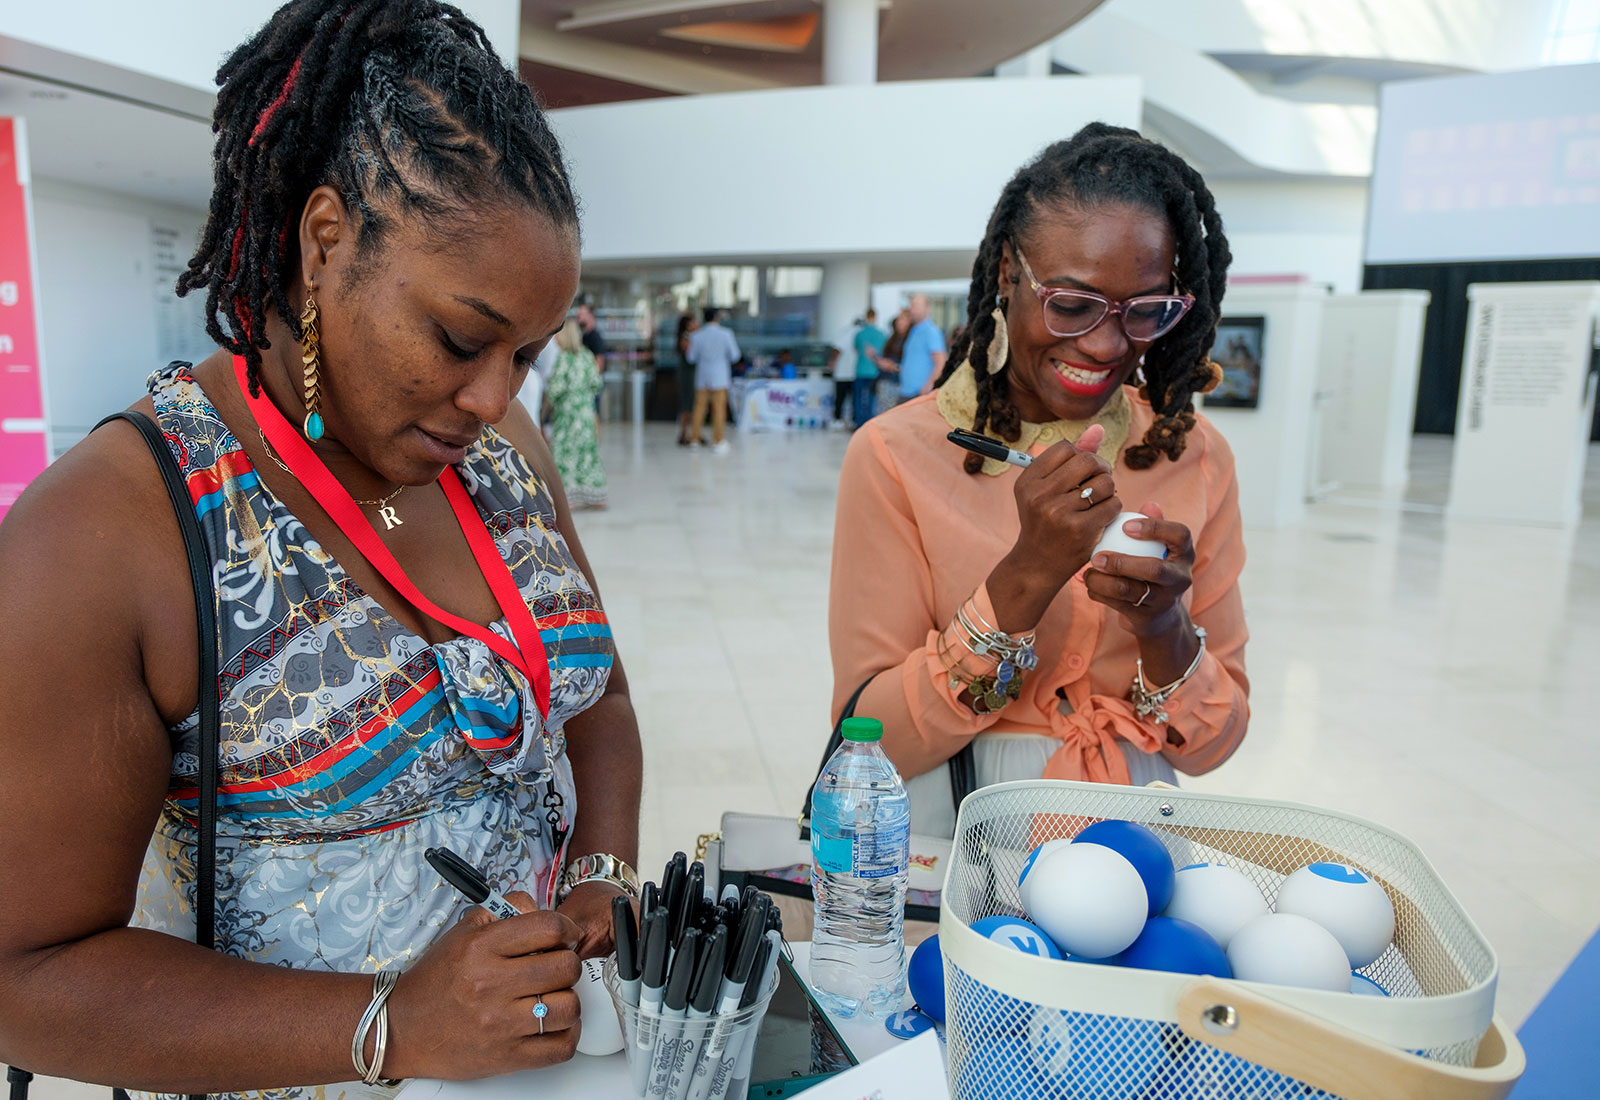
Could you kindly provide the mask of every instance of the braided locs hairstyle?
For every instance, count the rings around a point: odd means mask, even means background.
[[[207,331],[218,343],[247,360],[252,391],[257,391],[268,309],[275,310],[298,338],[301,326],[287,291],[298,256],[297,226],[310,192],[325,184],[337,187],[357,222],[359,253],[370,255],[397,213],[415,214],[430,231],[447,232],[455,220],[497,202],[516,200],[575,231],[578,209],[561,151],[534,93],[500,62],[482,29],[455,7],[433,0],[291,0],[221,65],[215,115],[214,190],[204,235],[177,286],[178,293],[206,289]]]
[[[952,347],[939,386],[966,360],[983,364],[996,330],[993,312],[997,299],[1003,246],[1026,234],[1041,207],[1060,205],[1087,207],[1110,203],[1131,205],[1163,215],[1174,230],[1177,276],[1185,291],[1195,296],[1195,305],[1175,328],[1149,347],[1144,360],[1142,389],[1157,417],[1141,443],[1128,448],[1123,458],[1132,469],[1150,468],[1163,453],[1176,462],[1196,421],[1192,397],[1212,384],[1215,372],[1208,355],[1214,341],[1231,254],[1213,198],[1200,175],[1175,153],[1129,129],[1091,122],[1067,141],[1054,143],[1016,173],[1003,190],[992,213],[972,271],[965,331]],[[1020,437],[1020,416],[1009,396],[1009,369],[993,375],[978,369],[975,432],[991,429],[1010,442]],[[969,473],[982,469],[982,456],[968,454],[964,463]]]

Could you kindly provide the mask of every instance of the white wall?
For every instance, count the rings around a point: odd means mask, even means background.
[[[224,57],[265,23],[283,0],[76,0],[53,4],[16,1],[0,5],[0,34],[101,62],[109,66],[208,91],[215,91],[215,72]],[[456,5],[480,23],[501,57],[513,62],[517,56],[520,0],[456,0]]]
[[[1095,119],[1137,127],[1140,120],[1140,81],[1130,77],[901,82],[855,87],[818,87],[665,99],[554,111],[550,117],[567,150],[584,208],[584,257],[611,261],[782,256],[822,259],[870,254],[973,249],[981,239],[988,214],[1010,174],[1043,147]],[[983,155],[968,155],[976,139]]]
[[[1163,0],[1112,0],[1104,6],[1111,12],[1208,53],[1278,54],[1314,58],[1371,58],[1491,70],[1518,68],[1538,64],[1557,0],[1335,0]]]
[[[1209,180],[1234,256],[1233,275],[1297,274],[1306,276],[1311,282],[1327,284],[1340,292],[1355,292],[1361,287],[1363,231],[1368,189],[1364,181]]]
[[[1258,408],[1204,408],[1203,397],[1197,402],[1226,438],[1235,454],[1242,518],[1247,526],[1278,528],[1298,522],[1304,515],[1313,444],[1313,417],[1325,288],[1311,285],[1243,286],[1230,288],[1223,307],[1226,315],[1263,315],[1265,324]]]
[[[127,407],[142,395],[144,378],[169,360],[207,354],[214,347],[203,331],[203,294],[180,300],[171,292],[175,274],[157,254],[157,229],[165,252],[181,267],[188,259],[206,214],[203,210],[166,206],[126,195],[36,177],[33,196],[46,387],[53,448],[59,453],[74,444],[105,414]]]

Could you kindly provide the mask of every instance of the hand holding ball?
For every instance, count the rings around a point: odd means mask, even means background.
[[[1168,555],[1168,547],[1160,541],[1134,538],[1123,530],[1124,523],[1134,520],[1149,519],[1146,515],[1139,512],[1126,511],[1119,514],[1107,528],[1091,556],[1104,552],[1117,553],[1132,556],[1165,559]]]

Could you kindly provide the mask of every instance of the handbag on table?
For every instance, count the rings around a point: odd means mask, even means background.
[[[708,892],[714,897],[727,885],[753,886],[766,893],[810,901],[812,861],[810,823],[812,794],[808,789],[799,818],[732,812],[722,814],[719,833],[700,836],[696,856],[705,862]],[[952,845],[951,837],[912,831],[910,838],[910,858],[906,918],[915,921],[938,921],[940,895]],[[947,783],[949,795],[956,809],[976,785],[972,746],[969,742],[945,766],[908,781],[908,790],[915,790],[914,802],[939,797]],[[859,698],[872,678],[868,678],[851,696],[834,727],[817,769],[818,776],[843,739],[842,721],[853,716]]]

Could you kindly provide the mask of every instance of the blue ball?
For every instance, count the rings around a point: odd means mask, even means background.
[[[1144,882],[1149,902],[1148,915],[1153,916],[1162,912],[1171,900],[1175,885],[1175,867],[1166,847],[1153,831],[1141,825],[1121,820],[1105,820],[1090,826],[1078,834],[1074,842],[1098,844],[1118,852],[1132,864]]]
[[[908,967],[908,986],[918,1008],[926,1015],[942,1023],[946,1019],[945,998],[945,976],[939,937],[935,934],[919,944],[912,954]]]
[[[1016,917],[999,915],[980,919],[972,924],[971,928],[988,939],[1027,954],[1061,960],[1063,956],[1056,944],[1036,925]]]
[[[1154,917],[1147,921],[1138,939],[1114,959],[1117,965],[1136,968],[1188,974],[1232,978],[1233,972],[1226,954],[1214,938],[1197,925],[1176,918]]]

